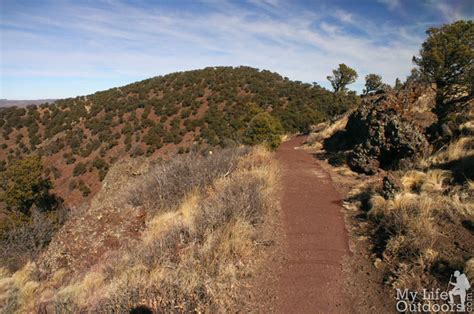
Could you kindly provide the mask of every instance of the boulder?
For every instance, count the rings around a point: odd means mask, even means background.
[[[349,116],[345,131],[338,133],[337,138],[327,140],[324,147],[328,150],[334,149],[345,150],[348,164],[353,171],[371,175],[377,172],[379,168],[388,170],[398,167],[401,162],[423,156],[430,151],[430,146],[424,134],[425,128],[430,124],[424,119],[420,119],[420,109],[415,106],[420,97],[412,97],[411,101],[407,101],[408,97],[389,93],[365,98],[360,107]],[[425,95],[423,99],[424,109],[428,110],[431,108]]]

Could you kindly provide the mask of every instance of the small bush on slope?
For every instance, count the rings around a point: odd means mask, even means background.
[[[55,234],[67,219],[67,211],[63,208],[54,211],[46,212],[40,212],[37,208],[32,208],[30,216],[19,213],[13,213],[7,216],[2,223],[0,230],[0,266],[13,270],[19,269],[29,261],[36,259],[41,252],[45,249]]]
[[[0,299],[4,310],[21,312],[45,309],[62,311],[127,312],[133,307],[143,305],[160,312],[216,311],[221,312],[236,308],[247,301],[246,292],[242,282],[254,273],[263,253],[260,244],[269,237],[264,228],[275,214],[274,196],[278,170],[266,151],[257,148],[247,153],[226,151],[193,160],[200,167],[195,169],[187,155],[166,167],[166,163],[160,164],[143,178],[143,193],[139,204],[148,212],[146,227],[140,237],[129,245],[108,253],[87,271],[78,273],[73,270],[58,269],[44,280],[39,280],[37,276],[38,271],[34,263],[11,275],[3,271],[0,281]],[[172,180],[175,171],[182,176],[183,182],[176,196]],[[211,164],[220,170],[203,177],[202,171],[212,171]],[[170,188],[173,193],[163,193],[163,197],[156,196]],[[157,180],[161,177],[169,178],[171,182]],[[72,277],[66,274],[71,272],[76,273]]]
[[[259,143],[264,143],[268,148],[272,149],[276,149],[281,142],[281,137],[283,133],[283,129],[279,121],[268,113],[264,112],[257,115],[251,120],[245,132],[244,143],[251,145],[255,145]]]
[[[194,189],[201,189],[209,185],[218,177],[223,175],[227,175],[234,171],[240,158],[249,152],[249,148],[242,148],[238,149],[222,149],[211,155],[204,157],[195,152],[186,155],[175,157],[171,161],[158,163],[143,177],[142,182],[131,188],[128,198],[128,201],[135,206],[144,206],[154,214],[167,210],[174,210],[185,195]]]

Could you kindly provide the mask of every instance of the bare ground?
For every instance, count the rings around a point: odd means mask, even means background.
[[[281,145],[276,154],[277,159],[281,162],[283,169],[282,179],[283,187],[281,203],[283,216],[283,222],[286,246],[286,259],[283,265],[277,293],[277,310],[286,313],[296,313],[333,312],[346,313],[352,311],[352,303],[345,292],[345,276],[343,272],[343,265],[344,257],[350,254],[343,214],[339,205],[340,197],[331,182],[330,176],[319,166],[317,162],[308,151],[294,149],[304,141],[305,137],[295,137]]]
[[[393,300],[387,300],[387,292],[383,288],[383,278],[368,258],[369,253],[366,239],[359,234],[358,219],[359,212],[345,209],[341,205],[350,187],[361,182],[361,178],[355,177],[348,181],[346,177],[339,176],[329,164],[315,158],[314,152],[300,147],[307,137],[297,136],[282,144],[276,152],[276,157],[279,161],[283,171],[281,181],[281,226],[274,232],[282,234],[268,263],[263,266],[255,287],[258,303],[252,312],[303,313],[346,313],[393,312]]]

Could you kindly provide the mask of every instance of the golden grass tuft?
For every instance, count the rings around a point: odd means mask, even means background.
[[[407,191],[417,191],[421,190],[421,187],[425,179],[426,175],[424,172],[413,170],[406,172],[405,174],[401,179],[402,184],[406,192]]]
[[[335,133],[342,130],[346,127],[348,119],[351,112],[344,115],[344,116],[330,124],[324,123],[319,124],[316,128],[315,132],[312,132],[309,136],[306,142],[309,147],[318,149],[322,149],[322,141],[330,137]]]
[[[470,180],[467,180],[467,184],[466,184],[468,189],[471,191],[474,191],[474,181]]]
[[[32,302],[37,297],[37,293],[41,290],[41,284],[34,280],[35,274],[37,271],[36,264],[29,262],[19,270],[9,276],[9,274],[4,271],[0,280],[0,311],[7,313],[15,313],[32,312]]]
[[[426,192],[431,193],[440,192],[444,191],[446,187],[445,183],[453,177],[450,171],[438,169],[434,169],[427,172],[412,170],[406,172],[401,179],[402,184],[405,191],[410,192]]]
[[[446,148],[436,153],[430,157],[420,163],[424,166],[437,165],[447,163],[471,156],[474,156],[474,137],[470,136],[465,137],[461,137],[455,141],[450,143]]]

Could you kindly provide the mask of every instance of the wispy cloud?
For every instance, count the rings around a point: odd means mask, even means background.
[[[378,2],[383,4],[387,6],[390,10],[394,10],[401,7],[401,1],[399,0],[377,0]]]
[[[446,22],[453,22],[459,20],[466,19],[472,19],[474,16],[474,5],[471,1],[470,4],[464,5],[462,1],[452,1],[451,3],[440,1],[431,1],[432,5],[439,11]]]
[[[412,66],[410,59],[417,51],[422,39],[419,35],[419,24],[401,25],[375,21],[368,16],[327,4],[312,8],[277,0],[250,1],[246,6],[229,1],[200,2],[191,7],[187,6],[175,7],[166,3],[155,5],[143,4],[139,6],[120,1],[99,2],[94,5],[85,5],[74,2],[55,2],[48,6],[33,9],[26,7],[15,7],[1,17],[0,24],[2,47],[1,67],[2,85],[0,98],[9,97],[60,97],[92,92],[100,88],[94,84],[98,79],[110,83],[109,88],[125,80],[132,81],[175,71],[193,69],[216,65],[247,65],[276,71],[293,79],[311,82],[315,81],[327,87],[326,77],[337,64],[343,62],[357,69],[361,78],[369,73],[380,73],[389,84],[397,78],[406,76]],[[71,81],[71,86],[51,94],[52,89],[47,89],[48,94],[29,95],[27,88],[33,83],[17,84],[22,81],[32,82],[36,79],[54,84],[59,80]],[[353,86],[361,90],[362,79]],[[81,80],[81,86],[74,86],[75,80]],[[88,80],[92,82],[88,85],[83,82]]]

